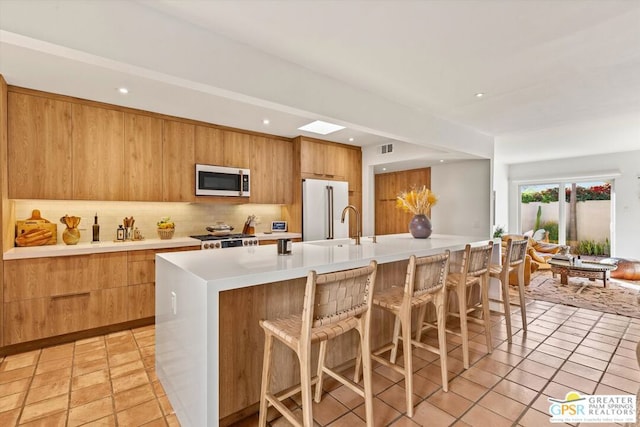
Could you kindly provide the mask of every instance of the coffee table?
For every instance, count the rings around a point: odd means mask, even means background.
[[[580,277],[587,278],[591,280],[602,279],[605,289],[607,285],[607,281],[610,277],[610,271],[615,270],[617,265],[603,264],[591,262],[582,262],[580,266],[572,265],[569,261],[552,259],[548,261],[551,267],[552,274],[560,274],[561,278],[560,281],[562,285],[566,285],[568,282],[568,277]]]

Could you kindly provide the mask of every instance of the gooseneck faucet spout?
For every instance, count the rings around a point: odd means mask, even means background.
[[[353,205],[348,205],[343,209],[341,219],[341,223],[344,223],[345,221],[346,214],[349,209],[353,210],[356,216],[356,230],[355,243],[356,245],[360,245],[361,232],[361,217],[360,213],[357,208]]]

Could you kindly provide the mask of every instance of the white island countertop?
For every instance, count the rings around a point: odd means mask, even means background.
[[[256,345],[262,335],[258,321],[245,324],[252,302],[257,304],[256,309],[286,310],[287,298],[276,293],[273,300],[262,301],[261,285],[274,286],[274,290],[299,285],[294,279],[304,278],[311,269],[321,273],[366,266],[372,259],[382,264],[406,260],[412,255],[425,256],[450,250],[458,256],[467,244],[479,245],[491,239],[475,236],[433,235],[428,239],[416,239],[407,234],[377,236],[377,243],[373,243],[371,238],[364,238],[358,247],[349,239],[293,243],[291,255],[277,255],[277,245],[227,248],[223,250],[207,250],[156,254],[156,372],[182,426],[218,426],[220,417],[230,415],[228,405],[239,406],[232,411],[244,410],[237,403],[249,399],[245,404],[250,405],[256,398],[241,386],[236,395],[225,395],[225,407],[221,408],[220,373],[230,371],[228,355],[221,356],[221,336],[237,321],[244,337],[255,353],[245,361],[246,365],[235,367],[237,373],[251,390],[259,389],[260,375],[258,369],[262,359],[261,350]],[[258,292],[255,301],[251,297],[245,298],[245,292]],[[224,310],[233,312],[232,318],[222,317]],[[220,302],[224,297],[227,305],[221,307]]]
[[[436,254],[448,249],[452,251],[463,250],[466,244],[486,242],[490,239],[477,236],[433,235],[427,239],[416,239],[407,233],[401,234],[378,236],[377,243],[373,243],[371,237],[363,237],[359,246],[354,244],[354,239],[343,239],[293,243],[291,255],[278,255],[276,245],[228,248],[223,251],[206,251],[183,253],[167,253],[158,255],[176,266],[203,280],[220,291],[285,280],[306,276],[311,269],[322,273],[365,266],[374,259],[381,264],[408,259],[411,255],[422,256]]]

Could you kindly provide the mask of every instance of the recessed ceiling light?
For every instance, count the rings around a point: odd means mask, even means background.
[[[299,130],[325,135],[344,129],[346,127],[338,125],[318,120],[315,121],[308,124],[298,128]]]
[[[262,121],[264,125],[268,125],[270,122],[270,120],[268,119],[263,119],[263,121]]]
[[[129,90],[125,87],[121,87],[117,89],[119,93],[124,94],[128,94],[129,92]]]
[[[382,169],[382,171],[386,171],[387,170],[384,166]]]
[[[353,142],[354,140],[354,138],[352,137],[348,139],[349,142]]]
[[[474,95],[478,98],[482,98],[485,94],[480,92],[478,93],[477,93]]]
[[[442,163],[445,161],[442,159],[440,159],[439,162]]]

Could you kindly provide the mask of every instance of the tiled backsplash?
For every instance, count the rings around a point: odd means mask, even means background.
[[[241,205],[213,203],[207,204],[164,202],[117,202],[34,200],[15,200],[15,219],[20,220],[29,218],[33,209],[39,209],[42,217],[58,224],[58,241],[62,242],[61,234],[65,227],[59,220],[65,215],[82,217],[79,227],[81,234],[81,242],[90,242],[92,238],[92,225],[94,221],[94,214],[98,214],[101,241],[116,239],[116,229],[125,217],[133,216],[135,220],[134,227],[137,227],[145,238],[157,238],[156,225],[161,217],[170,216],[176,225],[175,238],[206,233],[205,227],[222,221],[234,227],[234,232],[241,232],[248,215],[256,215],[257,219],[256,232],[269,231],[272,221],[281,219],[281,205],[268,205],[246,204]]]

